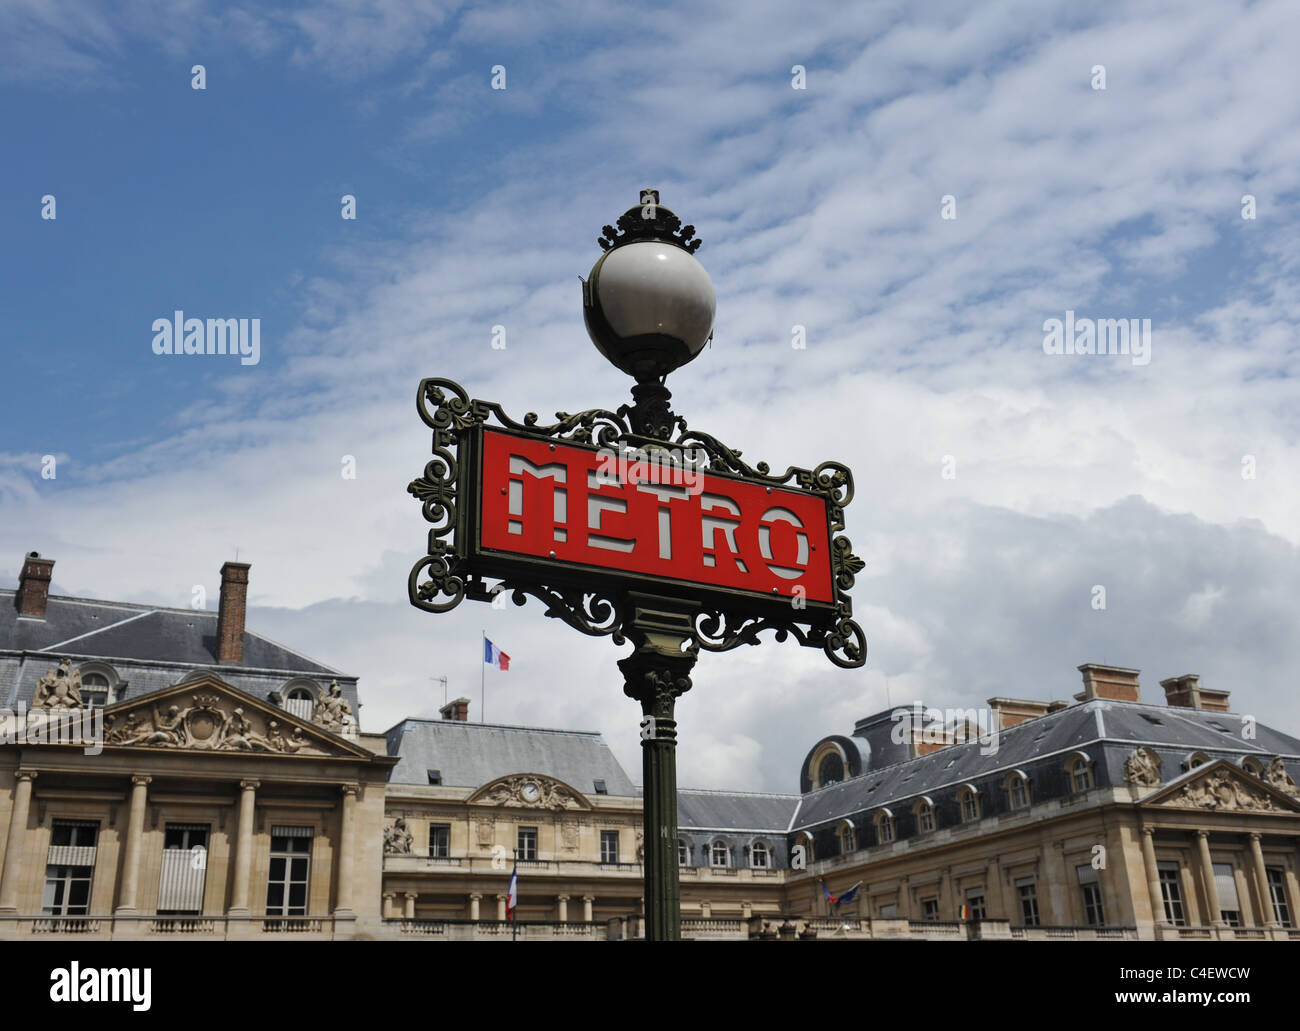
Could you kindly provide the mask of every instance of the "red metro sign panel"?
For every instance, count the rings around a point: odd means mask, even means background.
[[[595,449],[484,428],[479,441],[477,551],[480,556],[538,560],[553,568],[559,563],[599,574],[624,574],[729,591],[800,600],[812,606],[834,604],[827,500],[821,495],[701,471],[689,453]]]

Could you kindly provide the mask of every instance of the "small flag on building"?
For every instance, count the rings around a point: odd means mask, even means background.
[[[840,904],[851,902],[855,899],[862,882],[860,881],[837,896],[831,894],[823,881],[822,885],[825,898],[828,904],[834,905],[837,909]]]
[[[484,662],[494,666],[503,671],[508,671],[509,667],[510,657],[488,639],[484,638]]]
[[[507,920],[512,922],[515,918],[515,913],[517,902],[517,859],[514,867],[513,867],[506,900],[506,906]]]

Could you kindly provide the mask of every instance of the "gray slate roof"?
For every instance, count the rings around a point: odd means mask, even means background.
[[[439,770],[442,785],[477,788],[510,774],[534,773],[553,777],[588,795],[593,794],[595,780],[604,780],[609,795],[637,796],[636,788],[599,733],[520,727],[449,720],[405,719],[387,732],[388,754],[400,757],[389,783],[428,785],[428,770]]]
[[[788,827],[800,800],[800,796],[683,789],[679,791],[678,820],[680,828],[703,829],[723,831],[757,831],[784,834]]]
[[[1248,754],[1267,759],[1281,755],[1293,777],[1300,781],[1300,740],[1256,723],[1254,739],[1243,739],[1241,715],[1094,698],[1000,731],[996,754],[981,755],[981,743],[975,739],[858,776],[804,795],[791,829],[810,828],[881,806],[909,803],[921,794],[934,795],[962,784],[1039,763],[1046,757],[1083,749],[1096,763],[1098,784],[1123,784],[1123,761],[1138,744],[1152,747],[1162,759],[1162,782],[1167,783],[1183,773],[1182,764],[1190,752],[1203,751],[1213,759],[1223,757],[1237,763]]]
[[[31,704],[38,679],[65,656],[77,666],[88,660],[100,660],[112,666],[120,679],[117,700],[136,698],[171,686],[187,676],[203,669],[260,699],[280,690],[291,680],[301,678],[313,680],[318,693],[327,689],[330,680],[337,679],[355,717],[361,713],[356,679],[245,629],[242,662],[219,664],[214,653],[217,612],[55,596],[48,599],[45,619],[20,618],[14,603],[15,590],[0,590],[0,705]]]
[[[19,617],[14,601],[15,590],[0,590],[0,648],[118,658],[176,662],[201,667],[216,665],[215,643],[217,612],[50,596],[44,620]],[[342,674],[250,631],[245,630],[242,666],[330,676]]]

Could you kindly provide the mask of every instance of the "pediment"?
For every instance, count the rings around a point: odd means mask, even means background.
[[[579,810],[589,810],[593,807],[581,793],[567,784],[554,778],[538,774],[524,773],[502,777],[482,787],[467,799],[469,803],[477,805],[545,809],[554,811]]]
[[[1142,800],[1143,804],[1192,810],[1222,812],[1300,813],[1300,799],[1282,789],[1264,781],[1226,761],[1221,759],[1196,768]]]
[[[153,749],[336,758],[373,757],[370,752],[284,710],[260,700],[208,673],[160,691],[116,703],[104,709],[104,746]]]

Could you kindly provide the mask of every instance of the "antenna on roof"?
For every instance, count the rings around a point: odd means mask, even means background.
[[[444,708],[447,703],[448,678],[444,674],[443,676],[431,676],[429,680],[439,682],[442,684],[444,691]]]

